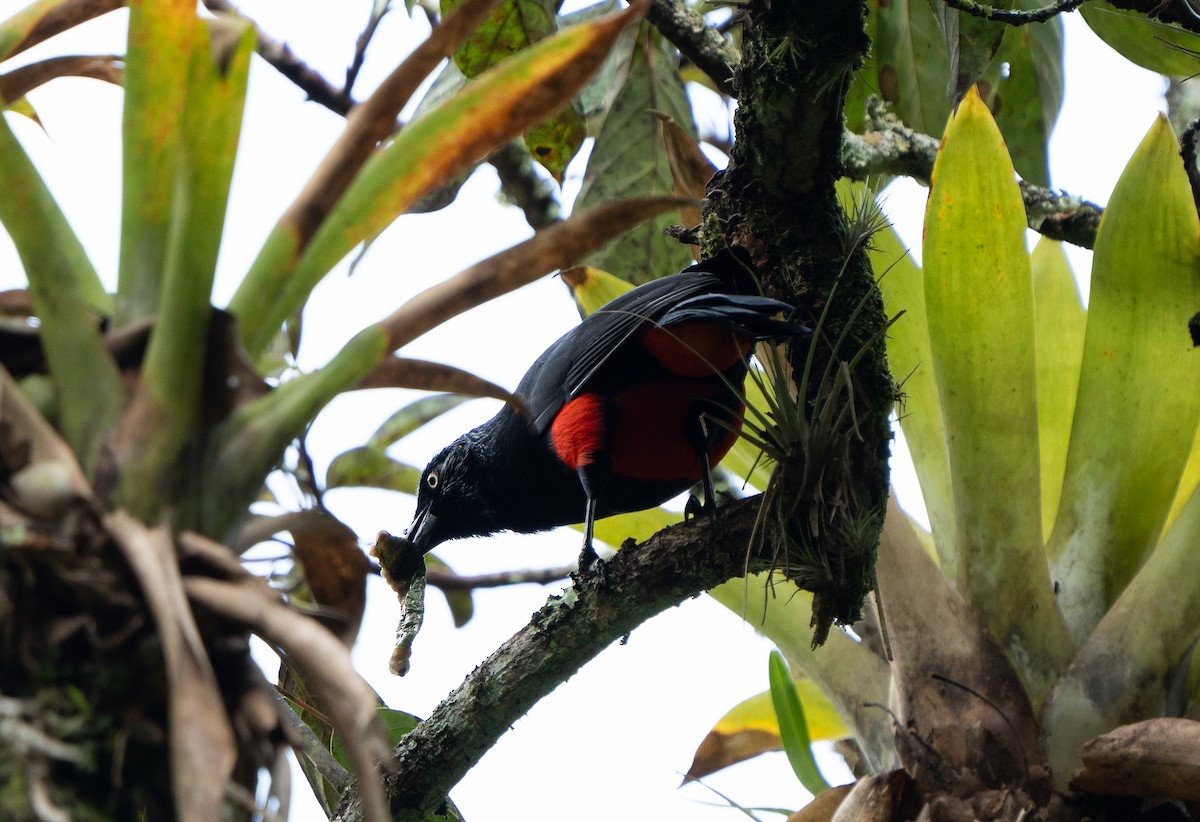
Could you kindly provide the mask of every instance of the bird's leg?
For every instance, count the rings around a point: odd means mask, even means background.
[[[716,508],[715,496],[710,461],[710,453],[711,443],[715,438],[711,420],[707,413],[701,413],[698,418],[702,447],[697,449],[701,468],[701,480],[704,497],[703,505],[693,494],[689,496],[684,513],[685,520],[697,517],[703,514],[711,514]]]
[[[578,561],[578,567],[581,573],[588,573],[599,564],[599,558],[593,546],[594,524],[597,505],[597,499],[589,494],[587,501],[584,525],[584,543]]]
[[[602,460],[593,460],[579,467],[577,472],[582,488],[587,499],[584,522],[584,542],[579,559],[579,568],[581,572],[589,572],[600,565],[598,556],[593,546],[594,527],[600,496],[609,478],[609,470],[606,462]]]

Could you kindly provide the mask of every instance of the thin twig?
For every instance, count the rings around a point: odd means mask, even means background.
[[[1057,0],[1045,6],[1029,10],[999,8],[970,0],[944,0],[947,6],[977,17],[1014,26],[1045,22],[1060,14],[1072,11],[1082,4],[1085,0]]]
[[[287,44],[271,37],[255,22],[242,13],[236,6],[227,0],[204,0],[205,7],[216,13],[232,14],[247,20],[255,28],[257,40],[257,53],[281,74],[306,93],[311,100],[343,116],[355,106],[355,101],[293,53]]]
[[[540,569],[525,569],[499,572],[470,576],[462,576],[440,568],[428,568],[427,573],[427,582],[443,590],[469,590],[500,587],[521,584],[547,584],[566,579],[575,570],[574,565]]]
[[[367,24],[357,40],[351,64],[347,70],[345,82],[341,94],[349,100],[355,82],[365,59],[365,53],[378,28],[381,21],[391,8],[390,0],[377,1],[373,3],[371,14]]]

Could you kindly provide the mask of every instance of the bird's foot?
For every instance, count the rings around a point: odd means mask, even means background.
[[[690,495],[684,509],[684,521],[686,522],[697,518],[701,516],[706,516],[712,513],[716,508],[715,504],[704,504],[694,495]]]
[[[580,554],[578,561],[578,572],[585,576],[602,567],[602,562],[590,542],[585,544]]]

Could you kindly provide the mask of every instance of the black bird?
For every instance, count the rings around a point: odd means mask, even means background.
[[[654,507],[703,481],[706,510],[714,506],[710,469],[733,446],[744,412],[744,382],[754,342],[809,333],[807,329],[777,318],[792,311],[788,304],[761,296],[745,250],[727,250],[680,273],[649,282],[614,299],[550,346],[532,365],[516,389],[530,416],[506,406],[491,420],[458,438],[433,458],[420,477],[416,516],[408,534],[414,550],[423,554],[443,541],[505,530],[527,533],[573,523],[586,522],[582,564],[593,563],[592,536],[595,518]]]

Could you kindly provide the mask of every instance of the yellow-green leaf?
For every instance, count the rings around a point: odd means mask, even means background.
[[[1042,548],[1040,476],[1032,282],[1029,257],[1024,247],[1025,211],[1008,154],[992,116],[974,91],[968,93],[947,128],[935,166],[926,214],[923,262],[930,343],[945,433],[954,508],[958,587],[1016,666],[1027,686],[1041,693],[1062,668],[1067,652],[1065,631],[1055,605]]]
[[[1043,534],[1050,535],[1056,517],[1062,486],[1078,387],[1086,318],[1086,314],[1072,270],[1059,242],[1042,238],[1032,254],[1038,398],[1038,421],[1040,454]]]
[[[120,327],[158,312],[163,273],[166,267],[187,83],[197,24],[195,3],[187,0],[131,0],[129,20],[123,122],[123,171],[121,241],[115,322]]]
[[[873,236],[870,257],[890,317],[898,317],[887,333],[887,352],[890,368],[900,384],[901,398],[897,403],[896,412],[918,476],[940,567],[949,578],[956,579],[957,560],[954,550],[954,512],[951,495],[949,467],[940,405],[931,352],[922,273],[894,231],[888,226]]]
[[[1061,503],[1049,549],[1062,588],[1059,601],[1076,638],[1086,637],[1131,578],[1158,539],[1171,506],[1200,418],[1200,352],[1191,345],[1186,323],[1200,302],[1200,258],[1197,247],[1200,225],[1174,135],[1165,117],[1158,117],[1118,181],[1097,235],[1082,367]]]

